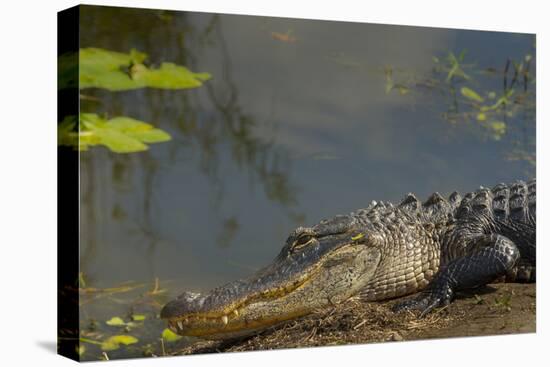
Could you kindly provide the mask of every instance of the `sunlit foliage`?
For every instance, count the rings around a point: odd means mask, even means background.
[[[59,60],[59,88],[100,88],[112,91],[123,91],[146,87],[164,89],[186,89],[199,87],[212,76],[207,73],[195,73],[183,66],[165,62],[158,67],[148,66],[146,62],[148,55],[133,49],[128,53],[123,53],[97,48],[82,48],[79,52],[78,58],[73,55],[62,55]],[[147,144],[163,142],[172,139],[168,133],[149,124],[129,117],[121,116],[109,119],[97,115],[93,113],[80,113],[78,119],[74,116],[67,116],[58,126],[58,141],[59,145],[71,146],[82,151],[88,150],[92,146],[101,145],[116,153],[128,153],[144,151],[148,149]],[[78,83],[74,76],[78,74]]]

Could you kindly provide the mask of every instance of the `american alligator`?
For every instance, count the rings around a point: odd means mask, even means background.
[[[353,296],[358,296],[366,301],[386,300],[419,292],[414,298],[396,303],[395,312],[406,309],[415,310],[422,316],[435,308],[450,303],[457,291],[481,286],[497,280],[534,282],[536,265],[536,181],[518,181],[510,185],[500,184],[491,189],[483,187],[462,197],[455,191],[446,199],[436,192],[423,203],[410,193],[397,206],[387,202],[373,202],[366,208],[347,215],[339,215],[310,227],[299,227],[292,232],[274,262],[247,279],[234,281],[204,294],[186,292],[165,305],[160,314],[175,333],[210,339],[225,339],[249,335],[269,327],[345,300]]]

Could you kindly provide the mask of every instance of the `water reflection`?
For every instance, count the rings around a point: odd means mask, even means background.
[[[133,115],[137,112],[149,121],[161,122],[169,114],[170,130],[176,142],[158,156],[154,150],[137,156],[120,157],[106,152],[98,152],[91,156],[84,157],[83,206],[84,223],[82,268],[89,278],[99,281],[103,275],[111,282],[113,274],[121,274],[121,281],[130,269],[124,269],[117,265],[107,244],[116,238],[116,232],[125,227],[123,239],[130,235],[138,239],[133,248],[141,246],[143,256],[136,256],[150,271],[148,277],[155,276],[159,264],[154,262],[156,246],[160,243],[174,244],[174,239],[161,239],[155,223],[151,218],[155,203],[154,188],[159,169],[165,171],[169,167],[194,162],[207,180],[211,191],[204,199],[214,217],[202,223],[213,231],[219,226],[218,246],[227,247],[239,229],[237,213],[218,215],[225,195],[227,180],[220,178],[220,170],[224,168],[225,153],[229,150],[236,168],[246,174],[252,189],[259,184],[263,189],[268,200],[280,204],[286,214],[295,221],[301,218],[300,214],[291,209],[296,202],[295,191],[290,187],[287,173],[289,164],[286,153],[273,148],[270,140],[254,134],[253,130],[257,125],[251,116],[245,113],[240,105],[238,93],[231,76],[231,61],[219,24],[219,16],[211,16],[200,31],[195,31],[196,26],[187,21],[187,14],[180,14],[177,31],[172,34],[160,32],[159,37],[166,38],[166,42],[177,41],[180,45],[197,44],[197,49],[189,50],[180,46],[182,64],[193,65],[203,45],[214,45],[221,50],[219,57],[220,79],[210,85],[203,95],[196,93],[176,93],[152,91],[136,91],[130,103],[125,95],[108,95],[99,91],[89,94],[103,102],[100,108],[107,112]],[[97,206],[105,197],[94,194],[98,186],[105,190],[109,185],[117,189],[113,194],[120,200],[111,211],[116,214],[116,227],[105,223],[104,230],[96,218]],[[98,37],[90,37],[91,42],[116,49],[118,41],[108,37],[102,42],[103,28],[99,26]],[[112,175],[96,174],[95,166],[113,164]],[[111,259],[95,259],[96,247],[105,247],[101,252]],[[174,24],[174,17],[162,18],[161,30],[167,27],[166,23]],[[151,54],[157,56],[152,38],[149,34],[149,42],[143,42],[148,47],[152,47]],[[110,9],[114,12],[128,12],[127,16],[135,14],[134,10]],[[97,235],[105,230],[111,233],[98,241]],[[98,108],[84,101],[83,108]],[[137,276],[141,278],[143,269],[138,267]],[[108,205],[112,203],[108,198],[103,204]],[[175,225],[173,230],[179,230],[181,225]],[[123,196],[132,201],[124,203]],[[214,235],[207,242],[216,241]],[[100,271],[109,266],[109,271]],[[166,107],[173,110],[166,113]],[[135,273],[128,278],[136,277]]]
[[[161,298],[137,292],[128,297],[140,305],[124,303],[122,294],[108,299],[113,304],[87,302],[81,321],[87,326],[90,318],[104,320],[147,304],[153,314],[160,303],[182,290],[202,290],[245,275],[269,261],[277,254],[288,233],[299,224],[308,223],[365,206],[371,199],[396,201],[411,190],[424,198],[432,192],[468,191],[482,185],[514,180],[535,173],[527,157],[534,159],[534,105],[511,117],[504,112],[509,128],[499,141],[484,135],[479,122],[462,118],[463,106],[453,101],[453,95],[429,83],[434,74],[433,56],[468,49],[465,73],[490,68],[502,70],[507,60],[520,60],[533,51],[533,36],[525,35],[316,21],[115,8],[82,7],[81,47],[96,47],[125,52],[133,48],[149,53],[152,63],[174,62],[211,73],[214,78],[197,90],[172,91],[147,89],[116,93],[86,89],[87,98],[82,100],[82,111],[131,116],[158,126],[172,135],[173,141],[149,146],[149,151],[121,156],[100,148],[81,154],[81,270],[92,287],[112,287],[126,281],[148,282],[144,289],[154,289],[153,280],[159,278],[163,292]],[[477,90],[490,90],[506,74],[510,84],[514,74],[510,72],[495,77],[475,75]],[[153,322],[148,328],[152,344],[164,325]],[[534,86],[525,90],[526,98],[534,101]],[[443,113],[453,114],[456,123],[450,123]],[[392,88],[386,87],[391,66]],[[455,96],[463,84],[455,85]]]

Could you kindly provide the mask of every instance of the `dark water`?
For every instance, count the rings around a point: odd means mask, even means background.
[[[82,92],[101,101],[82,100],[82,111],[130,116],[153,124],[172,134],[171,142],[152,144],[147,152],[121,155],[97,147],[81,154],[81,269],[89,287],[114,287],[128,281],[152,283],[156,277],[167,291],[158,303],[184,290],[204,290],[251,273],[275,257],[291,229],[366,206],[372,199],[397,201],[410,191],[425,199],[431,192],[469,191],[480,186],[534,176],[534,108],[525,101],[534,101],[534,35],[437,29],[289,19],[91,7],[84,7],[81,14],[81,47],[98,47],[127,53],[132,47],[147,53],[152,63],[170,61],[213,74],[213,79],[198,89],[175,91],[145,89],[118,93],[96,90]],[[513,66],[504,77],[507,60],[524,61],[527,54],[533,56],[528,82],[519,76],[513,89],[525,96],[494,118],[506,122],[506,133],[496,139],[492,131],[475,118],[476,111],[459,92],[465,84],[481,95],[493,90],[499,99],[505,81],[511,85]],[[95,300],[83,306],[82,320],[86,326],[91,318],[99,322],[129,312],[123,295]],[[433,73],[451,51],[456,55],[467,49],[462,68],[470,79],[455,78],[446,84],[447,72]],[[408,86],[401,95],[397,87],[387,93],[389,69],[395,82]],[[164,325],[158,320],[151,327],[159,335]]]

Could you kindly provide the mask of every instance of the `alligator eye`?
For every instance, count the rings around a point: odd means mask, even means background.
[[[304,247],[310,243],[314,240],[314,236],[310,234],[301,234],[295,241],[291,249],[293,251],[298,249]]]

